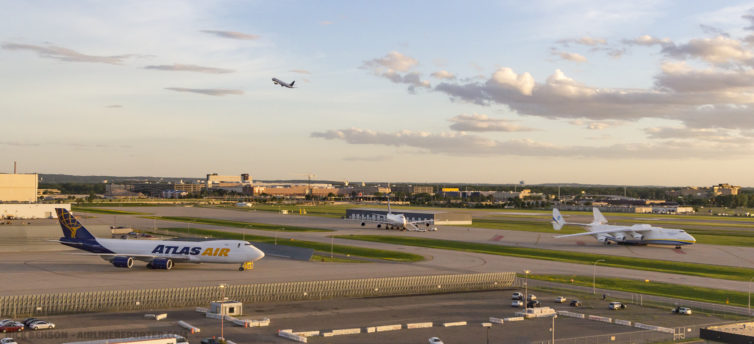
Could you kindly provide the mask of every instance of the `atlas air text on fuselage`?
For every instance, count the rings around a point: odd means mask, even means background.
[[[223,256],[227,257],[231,249],[227,248],[206,248],[203,252],[201,247],[180,246],[158,245],[152,250],[152,254],[169,254],[192,255],[196,255],[209,256]]]

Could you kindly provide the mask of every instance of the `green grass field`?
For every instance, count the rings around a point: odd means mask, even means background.
[[[748,298],[748,293],[718,289],[689,286],[652,281],[648,282],[637,280],[614,278],[596,278],[596,287],[606,289],[638,293],[705,302],[734,305],[739,306],[747,306]],[[592,276],[543,275],[529,275],[529,279],[535,279],[592,287]]]
[[[159,220],[176,221],[192,223],[212,225],[259,230],[272,231],[308,232],[329,232],[334,231],[328,229],[304,227],[258,223],[245,222],[206,218],[170,216],[146,216],[142,218],[154,219]]]
[[[121,210],[103,209],[86,207],[72,206],[71,210],[77,212],[82,212],[102,214],[113,215],[150,215],[150,213],[137,212],[125,211]]]
[[[297,240],[292,239],[253,235],[215,230],[199,229],[189,229],[190,234],[199,236],[217,238],[240,240],[245,240],[257,242],[307,248],[313,249],[316,251],[325,253],[329,256],[331,245],[327,243]],[[340,255],[376,259],[399,262],[414,262],[424,260],[424,256],[401,252],[366,248],[336,244],[332,246],[332,253]],[[159,228],[164,231],[179,233],[187,233],[187,228]]]
[[[577,252],[550,250],[477,243],[409,237],[364,235],[348,235],[344,236],[335,236],[338,238],[394,244],[463,251],[546,260],[583,264],[590,264],[599,259],[606,260],[600,263],[601,266],[607,266],[630,269],[652,271],[732,280],[747,281],[754,275],[754,269],[748,268],[701,264],[616,256],[609,256]]]

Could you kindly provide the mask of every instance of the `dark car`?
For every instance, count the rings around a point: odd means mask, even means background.
[[[527,302],[527,308],[533,308],[540,307],[541,305],[540,301],[536,300],[532,300]]]
[[[201,344],[225,344],[227,343],[225,339],[223,338],[205,338],[201,340]]]
[[[40,320],[40,319],[35,318],[31,317],[33,318],[28,318],[22,321],[23,324],[27,327],[31,325],[33,323]]]
[[[570,306],[573,307],[578,307],[582,306],[582,303],[578,300],[573,300],[570,302]]]

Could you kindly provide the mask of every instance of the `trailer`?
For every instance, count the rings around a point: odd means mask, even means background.
[[[106,339],[90,341],[73,342],[63,343],[66,344],[190,344],[184,337],[173,334],[167,334],[165,335],[159,335],[139,337]]]

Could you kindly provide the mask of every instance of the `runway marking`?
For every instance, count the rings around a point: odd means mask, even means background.
[[[494,236],[493,237],[488,240],[490,241],[499,241],[505,237],[502,235],[496,235]]]

